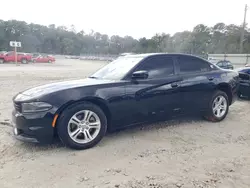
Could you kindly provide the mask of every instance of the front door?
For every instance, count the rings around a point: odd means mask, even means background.
[[[174,113],[180,110],[180,95],[178,86],[180,81],[179,76],[175,74],[175,64],[172,57],[167,55],[159,55],[150,57],[141,62],[136,68],[132,70],[131,75],[128,75],[126,87],[125,91],[126,95],[126,102],[129,107],[130,105],[129,111],[126,113],[129,124],[144,122],[153,120],[160,117],[165,117]],[[148,71],[148,78],[144,79],[140,79],[134,80],[131,79],[132,73],[138,71]]]

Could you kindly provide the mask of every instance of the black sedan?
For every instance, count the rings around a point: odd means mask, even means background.
[[[230,61],[226,60],[222,60],[218,62],[215,64],[221,68],[226,69],[234,69],[234,67]]]
[[[240,68],[236,70],[239,72],[239,77],[240,83],[238,92],[238,96],[241,98],[242,97],[250,98],[250,67],[243,67],[245,68]]]
[[[89,77],[81,80],[60,82],[36,87],[19,93],[13,99],[14,104],[13,117],[14,134],[17,139],[24,141],[39,143],[50,143],[55,136],[59,136],[60,139],[66,146],[77,149],[84,149],[92,147],[98,143],[103,137],[107,131],[115,130],[129,126],[149,122],[164,120],[169,117],[187,114],[200,114],[208,120],[214,122],[222,121],[226,117],[230,105],[234,102],[237,95],[238,81],[238,73],[234,71],[220,69],[220,68],[203,59],[193,56],[181,54],[141,54],[139,55],[130,55],[119,58],[105,66]]]

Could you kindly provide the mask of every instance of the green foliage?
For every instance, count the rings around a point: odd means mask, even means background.
[[[241,27],[236,25],[226,25],[223,23],[218,23],[212,27],[201,24],[194,27],[193,31],[188,31],[178,32],[171,36],[165,33],[158,33],[150,39],[143,37],[138,40],[135,39],[130,36],[121,37],[116,35],[109,37],[108,35],[93,31],[87,34],[83,30],[77,33],[74,25],[71,25],[69,29],[64,26],[57,26],[54,24],[49,25],[48,27],[36,24],[27,24],[26,22],[14,20],[10,20],[6,21],[0,20],[0,50],[10,50],[9,41],[14,40],[23,42],[21,51],[28,52],[35,52],[55,54],[76,55],[91,53],[92,54],[118,54],[126,52],[146,53],[153,52],[169,52],[198,54],[203,56],[208,53],[239,53],[239,45],[240,41]],[[246,28],[244,44],[244,53],[250,53],[250,29]]]

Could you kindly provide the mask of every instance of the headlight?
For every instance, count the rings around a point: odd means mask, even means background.
[[[46,111],[51,109],[53,107],[50,104],[42,102],[34,102],[30,103],[22,103],[22,112],[25,113],[41,112]]]

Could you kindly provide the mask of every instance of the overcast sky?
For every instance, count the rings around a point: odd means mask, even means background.
[[[173,34],[178,31],[191,30],[196,25],[202,23],[211,26],[219,22],[223,22],[227,24],[240,24],[243,22],[244,6],[247,2],[250,7],[250,0],[212,0],[208,1],[198,0],[38,0],[10,0],[8,1],[2,0],[1,5],[0,18],[5,20],[14,19],[46,25],[52,24],[68,26],[74,24],[77,30],[83,30],[88,32],[92,29],[96,31],[110,35],[116,34],[122,36],[129,35],[138,38],[144,36],[148,38],[159,32],[163,32]],[[250,23],[250,9],[249,7],[247,18],[248,23]]]

